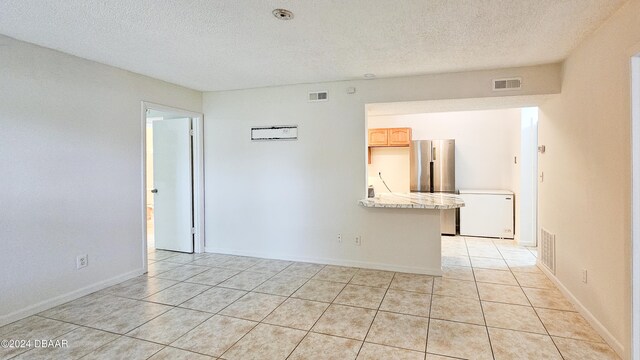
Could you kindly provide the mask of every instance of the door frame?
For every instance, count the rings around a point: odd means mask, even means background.
[[[632,323],[630,345],[631,343],[631,358],[634,360],[640,360],[640,344],[633,340],[640,338],[640,43],[634,47],[630,58],[631,104],[631,148],[632,170],[632,206],[631,217],[632,221],[631,266],[632,297],[631,302],[631,313]]]
[[[520,227],[519,232],[520,236],[517,240],[519,245],[531,247],[537,247],[539,231],[538,222],[538,204],[539,200],[538,191],[538,184],[539,178],[538,174],[539,162],[539,152],[538,148],[540,108],[538,104],[534,106],[520,107],[521,114],[520,145],[519,153],[520,161],[519,176],[520,190],[519,188],[520,198],[515,206],[520,206],[525,199],[529,202],[530,212],[528,219],[531,223],[527,236],[523,232],[523,221],[525,217],[523,213],[523,207],[520,207]],[[528,116],[531,119],[529,128],[526,133],[523,130],[523,124]],[[531,163],[531,167],[527,170],[523,165],[528,159]],[[531,190],[526,195],[525,197],[525,189]],[[528,241],[523,241],[523,237],[531,239]],[[525,183],[529,185],[528,189],[525,185]],[[524,139],[527,135],[529,139]],[[526,159],[527,155],[530,158]]]
[[[146,172],[146,120],[147,110],[153,110],[173,113],[182,116],[192,118],[193,136],[192,148],[193,158],[193,177],[194,225],[195,229],[194,240],[194,253],[204,253],[204,172],[203,115],[204,114],[145,101],[141,101],[141,150],[142,174],[141,181],[142,195],[141,202],[142,206],[141,217],[143,221],[142,234],[143,265],[146,273],[147,267],[147,219],[146,203],[147,205]]]

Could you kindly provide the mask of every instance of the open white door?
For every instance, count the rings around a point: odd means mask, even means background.
[[[155,247],[159,249],[193,253],[193,236],[192,232],[193,224],[192,175],[191,122],[190,118],[159,120],[153,122],[153,159],[154,187],[152,191],[154,198],[154,227]]]

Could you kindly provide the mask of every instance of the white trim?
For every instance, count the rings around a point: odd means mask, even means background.
[[[516,198],[516,205],[520,208],[519,215],[520,217],[519,222],[520,228],[514,232],[520,236],[516,240],[519,245],[533,247],[537,247],[538,227],[538,164],[539,160],[538,153],[538,127],[540,110],[538,106],[532,106],[530,107],[521,107],[520,136],[521,143],[520,145],[519,194],[520,198]],[[529,128],[526,134],[523,130],[523,125],[530,116]],[[530,223],[529,230],[525,235],[523,223]],[[522,205],[523,201],[531,207],[528,211],[529,216],[526,216],[527,211]],[[525,164],[532,165],[529,169],[525,168]],[[529,144],[529,149],[523,148]],[[524,138],[527,134],[528,138]]]
[[[194,134],[193,137],[193,176],[194,186],[193,190],[194,202],[194,225],[195,229],[194,240],[194,253],[200,253],[204,252],[204,228],[204,143],[203,114],[195,112],[153,103],[142,100],[142,112],[141,116],[142,120],[142,149],[141,153],[142,159],[142,201],[143,265],[146,272],[147,268],[147,253],[146,214],[146,113],[148,109],[179,114],[183,116],[192,118]]]
[[[595,316],[563,285],[545,266],[538,264],[538,268],[543,271],[548,278],[552,281],[568,300],[573,304],[575,308],[606,342],[621,358],[625,358],[625,351],[624,347],[608,330],[603,324],[599,322]]]
[[[146,142],[147,122],[146,118],[147,106],[143,101],[141,104],[141,116],[142,120],[141,135],[141,145],[140,152],[141,156],[142,172],[141,178],[142,196],[141,203],[142,201],[142,250],[141,248],[142,256],[142,261],[143,273],[146,273],[148,269],[147,252],[147,213],[146,180]]]
[[[204,183],[204,127],[203,116],[201,113],[199,117],[194,118],[193,123],[193,128],[194,132],[193,139],[193,145],[194,149],[193,153],[194,179],[194,186],[193,190],[194,198],[194,222],[195,226],[194,243],[194,253],[203,253],[205,250],[205,235],[204,237],[205,224]]]
[[[631,358],[634,360],[640,360],[640,344],[637,339],[640,339],[640,53],[636,53],[631,59],[631,140],[632,146],[631,150],[632,166],[632,209],[631,213],[632,225],[632,242],[631,246],[632,262],[632,294],[631,305],[632,323],[630,345],[631,343]]]
[[[281,260],[307,262],[332,265],[356,267],[380,270],[399,272],[416,273],[437,276],[442,276],[443,273],[441,269],[404,266],[400,266],[388,264],[363,261],[349,260],[318,257],[308,257],[294,256],[279,254],[268,254],[246,251],[237,251],[232,249],[213,247],[205,247],[205,252],[210,253],[216,253],[243,256],[257,257]]]
[[[5,315],[0,316],[0,327],[29,316],[36,314],[54,307],[76,299],[130,279],[144,274],[146,269],[141,268],[136,270],[110,278],[88,286],[43,301]]]

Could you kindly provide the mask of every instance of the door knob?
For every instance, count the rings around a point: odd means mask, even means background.
[[[158,192],[158,190],[157,189],[153,189],[152,188],[151,193],[155,193],[154,194]]]

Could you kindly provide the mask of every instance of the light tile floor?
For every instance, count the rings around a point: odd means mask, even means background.
[[[512,241],[444,236],[442,245],[444,277],[439,277],[217,254],[192,255],[150,250],[149,273],[0,328],[0,339],[56,339],[68,341],[69,348],[0,349],[0,359],[320,359],[554,359],[617,359],[616,355],[536,266],[536,250],[516,246]]]

